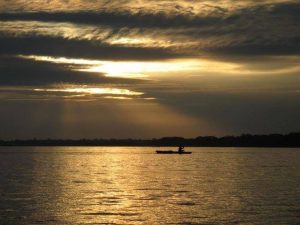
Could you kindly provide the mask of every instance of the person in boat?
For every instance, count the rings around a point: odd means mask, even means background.
[[[178,151],[179,153],[183,153],[184,151],[184,146],[180,145],[178,149]]]

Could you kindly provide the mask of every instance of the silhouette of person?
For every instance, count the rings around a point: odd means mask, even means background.
[[[178,149],[178,151],[179,153],[183,153],[184,151],[184,146],[180,145]]]

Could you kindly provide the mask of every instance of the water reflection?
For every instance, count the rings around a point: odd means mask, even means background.
[[[296,214],[298,209],[299,195],[298,189],[299,183],[297,179],[299,168],[299,150],[293,150],[281,149],[277,150],[249,149],[193,149],[193,155],[177,155],[167,156],[153,154],[153,148],[109,148],[105,147],[97,148],[58,148],[5,148],[0,150],[1,195],[0,220],[6,224],[283,224],[296,224],[298,218]]]

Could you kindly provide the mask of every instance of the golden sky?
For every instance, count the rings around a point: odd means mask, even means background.
[[[268,133],[297,131],[300,127],[296,121],[300,111],[299,95],[300,91],[300,35],[299,24],[300,6],[299,1],[285,0],[240,1],[228,0],[200,1],[141,0],[137,1],[125,0],[114,1],[98,0],[75,0],[71,1],[59,0],[40,1],[26,0],[0,1],[0,102],[2,106],[0,112],[0,138],[82,138],[110,137],[123,138],[132,137],[137,138],[171,136],[227,135],[245,133]]]

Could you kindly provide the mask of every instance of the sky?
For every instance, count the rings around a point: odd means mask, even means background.
[[[210,135],[221,136],[246,134],[288,133],[300,130],[300,0],[294,0],[159,0],[0,0],[0,139],[61,138],[155,138],[167,136],[193,137]]]

